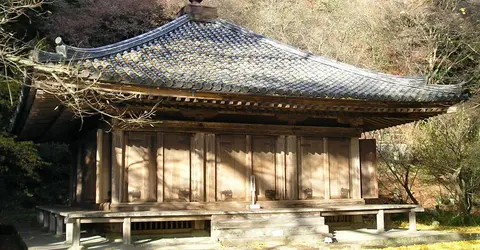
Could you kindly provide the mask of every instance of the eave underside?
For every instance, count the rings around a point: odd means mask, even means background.
[[[386,128],[424,119],[444,113],[454,103],[413,103],[365,102],[353,100],[309,100],[298,98],[281,98],[253,96],[204,94],[192,92],[170,92],[157,89],[130,89],[125,87],[113,91],[120,91],[136,96],[129,101],[122,103],[120,109],[142,112],[151,110],[155,110],[154,121],[182,121],[204,123],[256,124],[300,126],[357,128],[364,132]],[[80,131],[100,126],[98,117],[75,117],[72,111],[64,107],[56,97],[38,90],[35,95],[27,117],[18,135],[20,139],[24,140],[69,142],[76,139]]]

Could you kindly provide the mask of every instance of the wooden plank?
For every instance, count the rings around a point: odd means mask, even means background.
[[[328,142],[328,138],[324,137],[326,138],[323,138],[323,142],[324,156],[323,160],[324,168],[324,182],[325,196],[324,194],[325,199],[330,199],[330,172],[329,155]]]
[[[284,200],[286,196],[286,141],[286,137],[284,136],[280,136],[276,138],[276,150],[275,148],[276,154],[275,164],[276,182],[275,180],[276,187],[277,199],[280,200]]]
[[[349,152],[350,148],[350,139],[329,138],[329,144],[328,142],[329,151],[330,185],[330,197],[332,198],[341,199],[339,198],[347,199],[349,198],[350,190],[349,183],[350,168],[349,164],[350,164],[349,158],[350,154]]]
[[[244,201],[247,199],[246,194],[246,175],[247,171],[246,154],[246,136],[238,135],[219,135],[217,141],[217,190],[217,200],[222,201]]]
[[[298,191],[297,160],[297,136],[286,136],[286,193],[286,199],[291,200],[298,200]]]
[[[89,131],[86,135],[82,143],[81,157],[82,175],[82,202],[91,203],[89,202],[96,203],[96,147],[97,146],[96,139],[96,131]]]
[[[191,165],[190,153],[191,145],[191,134],[164,133],[164,201],[182,201],[187,202],[191,201],[191,191],[190,187]]]
[[[128,171],[128,201],[156,201],[156,170],[154,165],[152,152],[153,144],[152,136],[153,135],[139,132],[129,132],[129,135],[126,148],[126,167]]]
[[[96,150],[96,202],[97,204],[110,201],[110,194],[109,196],[111,184],[110,156],[111,149],[110,142],[110,134],[105,132],[101,129],[97,129],[97,135],[96,139],[97,143]]]
[[[350,138],[350,198],[359,199],[361,198],[361,184],[360,163],[360,159],[359,138]]]
[[[156,154],[156,162],[157,168],[156,172],[157,182],[157,202],[164,202],[164,147],[163,143],[164,143],[163,133],[157,133]]]
[[[300,161],[299,170],[301,174],[299,174],[299,191],[300,199],[324,199],[325,195],[324,185],[325,173],[324,158],[325,158],[323,137],[302,137],[300,140],[299,151],[300,149]]]
[[[181,133],[194,133],[198,132],[211,133],[224,133],[250,135],[292,135],[317,136],[344,137],[360,137],[362,130],[358,128],[328,127],[310,126],[280,125],[260,124],[228,123],[206,122],[175,121],[162,121],[164,122],[154,124],[154,127],[147,127],[139,128],[138,131],[176,132]]]
[[[275,160],[276,156],[275,149],[276,144],[275,141],[275,137],[259,136],[252,136],[252,153],[253,151],[252,160],[252,172],[256,179],[256,192],[258,200],[275,200],[277,195],[275,184],[276,177],[275,170]]]
[[[360,154],[360,160],[361,182],[361,188],[362,198],[378,198],[378,185],[376,169],[377,162],[376,149],[376,141],[373,139],[363,139],[359,140]]]
[[[124,133],[124,134],[122,142],[123,143],[122,148],[123,155],[122,156],[122,163],[123,169],[121,169],[120,174],[120,184],[121,182],[120,189],[120,200],[121,202],[128,201],[128,170],[126,162],[127,156],[126,158],[127,151],[126,153],[127,148],[126,144],[129,139],[129,133],[125,132]]]
[[[205,144],[206,160],[205,164],[206,172],[206,202],[216,202],[216,151],[215,134],[205,134]]]
[[[192,197],[192,201],[205,201],[204,183],[204,177],[205,155],[205,133],[197,133],[192,136],[191,149],[191,168],[192,174],[191,179]]]

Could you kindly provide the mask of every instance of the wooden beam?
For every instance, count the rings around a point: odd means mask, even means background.
[[[236,102],[241,101],[245,102],[274,103],[282,103],[287,102],[291,104],[303,105],[320,104],[328,106],[341,104],[348,105],[366,107],[364,106],[381,107],[387,108],[390,107],[417,108],[434,108],[438,107],[442,108],[456,104],[453,102],[420,102],[416,103],[406,102],[384,101],[369,101],[350,99],[324,99],[316,98],[277,96],[257,95],[237,93],[204,92],[200,91],[155,87],[136,84],[119,84],[115,82],[110,83],[106,81],[103,81],[95,86],[104,91],[110,91],[134,94],[143,94],[155,96],[207,99],[216,100],[221,99]]]
[[[362,130],[358,128],[328,127],[306,126],[275,125],[257,124],[227,123],[202,122],[180,121],[163,121],[151,125],[154,127],[146,127],[137,129],[136,131],[152,131],[179,132],[193,133],[197,132],[216,133],[227,133],[253,135],[305,135],[318,136],[341,137],[360,137]]]
[[[77,149],[76,154],[77,152],[76,159],[76,196],[76,203],[81,203],[83,194],[83,173],[81,161],[81,157],[83,148],[83,144],[84,143],[81,142],[77,143]]]

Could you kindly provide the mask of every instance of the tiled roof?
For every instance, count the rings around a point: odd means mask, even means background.
[[[298,96],[312,98],[326,98],[410,102],[428,102],[459,101],[466,98],[459,85],[426,85],[425,78],[410,78],[378,73],[362,69],[308,53],[265,37],[223,20],[216,20],[209,22],[194,21],[187,14],[176,20],[145,34],[114,44],[96,48],[86,49],[62,45],[57,48],[57,53],[39,51],[35,58],[40,62],[78,63],[82,77],[95,77],[101,73],[102,78],[112,82],[145,84],[170,88],[187,89],[198,91],[280,96]]]

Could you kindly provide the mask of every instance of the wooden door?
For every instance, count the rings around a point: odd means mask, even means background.
[[[377,163],[376,148],[376,139],[364,139],[359,141],[360,153],[361,177],[361,188],[362,198],[378,198],[378,184],[376,170]]]
[[[299,199],[325,199],[325,159],[326,155],[324,151],[324,142],[322,137],[301,137],[299,149],[300,149],[299,184]]]
[[[246,201],[246,188],[248,170],[246,162],[246,136],[242,135],[219,135],[217,141],[217,176],[216,195],[218,201]]]
[[[125,159],[127,171],[128,191],[128,202],[137,201],[156,201],[156,168],[152,151],[153,149],[154,136],[150,134],[138,132],[129,132],[126,147],[126,157]]]
[[[163,135],[164,159],[164,201],[176,201],[187,202],[191,201],[191,190],[190,186],[191,166],[190,150],[191,146],[191,134],[166,134]]]
[[[256,192],[258,200],[275,200],[277,195],[276,192],[276,186],[275,179],[276,181],[275,164],[275,137],[259,136],[252,136],[252,147],[253,157],[252,172],[256,179]]]
[[[329,138],[328,141],[329,163],[330,165],[330,194],[331,198],[336,199],[342,198],[343,199],[349,198],[350,190],[350,186],[349,182],[350,176],[349,154],[350,146],[350,140],[341,138]]]

